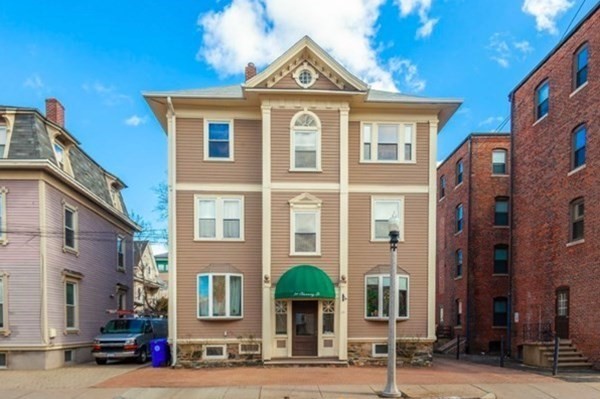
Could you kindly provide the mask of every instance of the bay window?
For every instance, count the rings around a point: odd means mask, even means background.
[[[365,275],[365,317],[368,319],[381,319],[389,317],[390,281],[389,274],[381,274],[377,275]],[[409,317],[409,277],[406,275],[398,275],[397,291],[395,298],[398,311],[397,318],[406,319]]]
[[[243,294],[243,277],[241,274],[225,273],[206,273],[197,275],[197,312],[198,318],[242,318]]]

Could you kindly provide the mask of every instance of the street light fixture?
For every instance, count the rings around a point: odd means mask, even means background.
[[[388,347],[387,382],[385,387],[380,396],[385,397],[401,397],[402,393],[398,390],[396,382],[396,331],[397,311],[396,307],[397,285],[397,245],[399,241],[400,227],[400,221],[398,216],[395,212],[388,222],[390,241],[390,259],[391,257],[389,308],[388,318],[389,322],[388,343]]]

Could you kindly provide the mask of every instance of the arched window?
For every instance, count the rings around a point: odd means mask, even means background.
[[[321,171],[320,136],[321,127],[318,117],[313,113],[305,111],[295,115],[291,124],[291,162],[290,169],[300,171]]]

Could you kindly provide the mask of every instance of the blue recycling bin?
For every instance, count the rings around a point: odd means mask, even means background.
[[[160,367],[164,367],[168,366],[170,354],[169,353],[169,348],[168,341],[165,337],[160,339],[155,339],[150,341],[151,350],[152,356],[152,366],[156,368]]]

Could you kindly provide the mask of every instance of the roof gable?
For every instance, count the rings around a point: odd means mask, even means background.
[[[298,69],[307,65],[314,69],[318,77],[315,86],[319,79],[327,80],[334,84],[338,90],[351,91],[364,91],[368,90],[368,85],[352,74],[338,62],[320,47],[308,36],[305,36],[263,70],[263,71],[247,81],[245,85],[246,88],[276,88],[277,83],[286,78],[296,79],[293,75]],[[303,89],[299,85],[297,89]],[[308,89],[314,89],[314,86]]]

